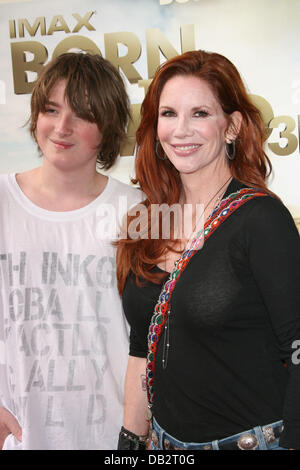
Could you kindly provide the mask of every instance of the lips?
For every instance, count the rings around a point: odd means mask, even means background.
[[[201,146],[201,144],[172,144],[171,146],[176,154],[179,155],[189,155],[193,153],[198,150]]]
[[[57,148],[66,150],[72,148],[74,144],[71,143],[66,141],[59,141],[51,139],[50,139],[51,141]]]
[[[200,147],[200,144],[190,144],[186,145],[173,145],[177,148],[181,150],[188,150],[195,149]]]

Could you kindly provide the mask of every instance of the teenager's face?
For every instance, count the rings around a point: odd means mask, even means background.
[[[45,158],[54,165],[62,170],[75,169],[79,169],[84,166],[89,165],[95,169],[97,156],[101,142],[102,136],[96,124],[85,120],[77,116],[70,107],[64,96],[65,90],[65,81],[63,80],[57,82],[50,92],[49,98],[44,112],[40,112],[38,116],[36,130],[36,140]]]
[[[214,165],[220,161],[225,161],[225,138],[228,125],[228,119],[225,115],[219,102],[206,82],[194,76],[175,76],[166,82],[162,91],[159,104],[159,114],[157,130],[157,136],[168,158],[181,174],[197,173],[207,166]]]

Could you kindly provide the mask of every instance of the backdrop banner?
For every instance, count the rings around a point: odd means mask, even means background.
[[[120,71],[125,79],[132,106],[133,121],[128,129],[129,142],[123,147],[117,164],[109,173],[128,184],[134,172],[135,134],[139,119],[140,104],[158,66],[167,59],[188,50],[203,49],[223,54],[237,66],[254,101],[262,111],[267,129],[266,151],[273,165],[273,174],[269,181],[269,187],[280,196],[300,226],[300,193],[299,186],[300,164],[300,62],[299,53],[300,31],[299,26],[300,0],[84,0],[64,0],[24,0],[13,3],[0,3],[0,173],[20,172],[42,164],[35,144],[31,139],[26,125],[29,115],[30,94],[38,71],[53,57],[70,50],[80,50],[98,53],[112,62]]]

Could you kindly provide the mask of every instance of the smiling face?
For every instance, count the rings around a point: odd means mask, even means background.
[[[60,80],[54,86],[51,91],[44,111],[39,113],[36,128],[36,140],[46,160],[62,170],[74,169],[78,169],[84,166],[89,165],[95,169],[97,156],[102,138],[101,134],[96,123],[90,122],[77,116],[68,103],[65,98],[65,80]]]
[[[205,81],[194,76],[185,76],[177,75],[168,80],[164,86],[159,100],[159,114],[157,128],[157,136],[169,160],[182,175],[196,173],[209,166],[213,168],[220,164],[225,165],[225,141],[231,137],[227,131],[229,124],[229,117],[224,114],[220,104],[209,86]]]

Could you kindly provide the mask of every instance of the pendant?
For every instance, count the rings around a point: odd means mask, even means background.
[[[170,323],[169,325],[170,308],[167,313],[167,317],[164,329],[163,345],[162,364],[162,368],[165,369],[167,368],[168,358],[170,344],[169,339],[169,333]]]
[[[151,421],[152,417],[152,414],[151,409],[149,404],[147,407],[147,408],[145,417],[147,421]]]

